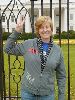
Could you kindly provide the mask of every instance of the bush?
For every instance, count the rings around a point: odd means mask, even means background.
[[[64,30],[61,34],[61,39],[67,39],[68,38],[68,34],[69,34],[69,39],[75,39],[75,31],[71,30],[69,30],[69,33],[68,33],[65,31]],[[53,38],[56,39],[60,38],[59,37],[59,34],[55,34]]]
[[[24,33],[20,34],[20,35],[18,39],[18,40],[22,40],[33,39],[31,38],[36,37],[36,35],[34,32],[34,37],[32,33]],[[69,30],[69,38],[71,39],[75,39],[75,31],[71,30]],[[67,39],[68,37],[68,33],[65,31],[64,30],[61,34],[61,39]],[[5,32],[1,35],[3,35],[2,38],[3,36],[3,40],[7,40],[8,36],[12,33]],[[54,39],[59,39],[59,34],[54,34],[54,38],[53,36]]]
[[[71,34],[75,34],[75,31],[73,30],[69,30],[70,35]]]
[[[31,33],[23,33],[19,35],[18,40],[24,40],[31,39],[33,36],[32,37],[33,34]],[[2,35],[3,40],[7,40],[7,39],[11,33],[6,32],[5,31]],[[36,34],[34,32],[34,38],[35,36],[36,38]]]
[[[35,38],[36,36],[35,32],[34,34],[30,33],[23,33],[21,34],[20,34],[19,38],[17,39],[22,40],[32,39],[33,38],[33,34]]]
[[[12,33],[4,32],[2,35],[2,39],[5,40],[7,40],[8,36]]]

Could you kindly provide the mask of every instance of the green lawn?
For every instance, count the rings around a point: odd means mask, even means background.
[[[75,83],[74,85],[75,79],[75,43],[74,45],[70,45],[70,75],[71,87],[70,85],[71,93],[70,92],[71,95],[71,100],[75,100]],[[68,56],[67,58],[68,52],[67,53],[68,49],[67,47],[69,46],[65,45],[62,45],[63,55],[64,53],[64,59],[66,67],[66,71],[68,74]],[[67,92],[67,88],[68,86],[66,84],[66,94]],[[67,98],[67,93],[66,96]],[[66,100],[67,100],[67,99],[66,98]]]
[[[23,71],[24,61],[22,57],[19,57],[19,60],[16,60],[15,62],[16,57],[15,59],[15,56],[11,56],[10,58],[11,58],[10,62],[8,62],[8,58],[7,54],[4,53],[4,58],[5,72],[6,78],[5,76],[6,84],[6,92],[8,96],[9,92],[8,89],[9,91],[9,75],[8,77],[9,73],[9,68],[8,63],[10,63],[10,70],[11,68],[10,73],[11,73],[10,78],[10,80],[11,84],[10,82],[11,95],[16,95],[17,88],[19,91],[20,89],[20,81],[19,83],[20,79],[20,75],[24,74],[23,73]],[[70,86],[71,90],[71,100],[75,100],[75,83],[74,85],[75,79],[75,45],[73,44],[71,45],[70,46],[70,73],[71,77],[70,75],[71,79],[70,77],[71,83],[71,88]],[[65,64],[66,66],[66,73],[68,73],[67,69],[68,71],[68,46],[65,44],[61,46],[61,47],[63,51]],[[67,100],[67,87],[68,87],[66,82],[66,100]],[[18,61],[20,60],[21,62]],[[14,70],[12,69],[15,68]],[[20,95],[20,92],[19,93]]]

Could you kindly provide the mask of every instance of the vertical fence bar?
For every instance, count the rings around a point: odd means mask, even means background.
[[[41,16],[43,16],[43,0],[41,0]]]
[[[52,19],[52,0],[50,0],[50,16]]]
[[[19,98],[18,93],[18,83],[17,86],[17,100],[18,100],[18,96]]]
[[[9,100],[11,100],[11,96],[10,85],[10,55],[8,55],[8,61],[9,73],[9,91],[8,89],[9,93]],[[9,34],[9,19],[7,19],[7,28]]]
[[[2,28],[1,15],[1,8],[0,11],[0,100],[3,100],[2,96],[3,98],[3,83],[2,70]]]
[[[2,22],[1,9],[0,10],[0,100],[3,100],[3,98],[4,96],[4,99],[5,100],[5,78],[4,66],[4,62],[3,49],[3,45],[2,32]]]
[[[61,0],[59,0],[59,44],[61,48]]]
[[[34,38],[34,0],[30,0],[31,2],[31,20],[32,32],[32,38]]]
[[[70,52],[69,49],[69,0],[67,0],[67,30],[68,42],[68,100],[70,100],[70,60],[69,55],[70,57],[69,52]]]
[[[10,55],[8,55],[8,61],[9,73],[9,100],[11,100],[11,95],[10,84]],[[8,28],[8,30],[9,30],[9,29]]]

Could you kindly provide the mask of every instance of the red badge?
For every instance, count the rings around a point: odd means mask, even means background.
[[[37,50],[33,48],[30,48],[27,50],[33,54],[38,54],[38,50]]]

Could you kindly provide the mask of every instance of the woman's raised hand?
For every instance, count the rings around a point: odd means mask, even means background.
[[[25,23],[25,19],[24,16],[20,16],[20,18],[17,22],[15,30],[19,33],[21,33],[23,30],[23,24]]]

